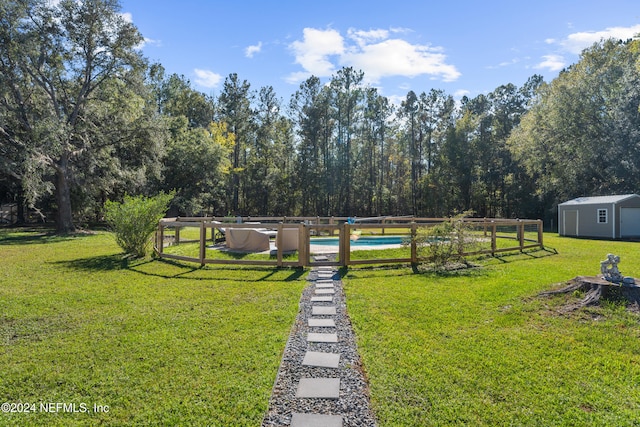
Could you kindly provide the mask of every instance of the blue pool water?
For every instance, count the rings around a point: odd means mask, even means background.
[[[360,237],[355,240],[351,239],[350,246],[366,246],[385,245],[400,244],[408,238],[400,236],[388,236],[372,237],[366,236],[364,237]],[[340,240],[336,237],[329,237],[325,238],[311,238],[311,244],[331,246],[338,246]]]

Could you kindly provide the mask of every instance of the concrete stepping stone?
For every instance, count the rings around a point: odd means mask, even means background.
[[[296,396],[298,398],[314,398],[337,399],[339,398],[340,384],[340,378],[301,378],[297,389]]]
[[[313,292],[316,294],[331,294],[331,295],[335,294],[335,290],[333,289],[319,288],[321,289],[317,289]]]
[[[314,260],[319,262],[328,261],[329,261],[329,258],[327,256],[323,256],[321,255],[319,256],[314,256]],[[318,267],[321,268],[323,267]]]
[[[293,412],[290,427],[343,427],[343,421],[342,416],[336,415],[308,414],[294,413]]]
[[[308,326],[311,327],[336,327],[335,321],[332,319],[321,319],[312,318],[308,319]]]
[[[337,313],[336,309],[337,310],[335,306],[312,306],[312,315],[336,315]]]
[[[316,283],[316,288],[335,288],[334,284],[332,282],[322,283],[318,282],[320,283]]]
[[[307,366],[321,367],[330,368],[338,368],[341,355],[337,353],[331,353],[319,352],[307,351],[305,355],[303,360],[302,365]]]
[[[332,343],[338,343],[338,338],[337,333],[313,333],[309,332],[307,336],[307,342]]]
[[[335,284],[332,282],[317,282],[315,285],[316,288],[328,288],[335,287]]]
[[[313,296],[315,297],[311,297],[310,301],[313,302],[333,302],[333,297],[331,296]]]

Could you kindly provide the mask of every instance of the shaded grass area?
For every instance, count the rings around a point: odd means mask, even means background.
[[[0,253],[2,276],[0,289],[0,402],[29,402],[37,405],[36,413],[0,413],[0,425],[66,426],[79,425],[259,425],[265,412],[287,337],[297,312],[300,294],[304,284],[304,270],[204,267],[154,260],[125,260],[109,233],[60,237],[41,232],[0,230]],[[72,403],[79,412],[43,413],[38,405],[51,402]],[[93,413],[93,405],[108,406],[109,412]]]
[[[277,259],[277,253],[273,249],[270,253],[252,252],[247,252],[227,250],[222,250],[215,248],[209,243],[206,252],[206,259],[227,260],[258,260],[265,261],[269,260],[273,261]],[[174,255],[186,256],[198,259],[199,255],[200,246],[199,242],[188,242],[170,246],[163,249],[164,253]],[[294,261],[298,260],[298,251],[283,253],[283,260],[288,261]]]
[[[546,235],[545,241],[550,250],[514,254],[480,260],[484,267],[438,275],[431,273],[415,274],[408,268],[384,269],[349,269],[344,278],[349,311],[358,339],[359,348],[370,380],[372,404],[381,426],[475,425],[480,426],[524,425],[529,426],[640,426],[640,317],[617,303],[609,303],[566,316],[558,314],[558,308],[574,295],[538,299],[537,294],[578,275],[599,274],[599,262],[609,251],[622,257],[620,268],[623,274],[640,277],[640,243],[579,240]]]

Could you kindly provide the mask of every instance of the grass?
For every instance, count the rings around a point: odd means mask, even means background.
[[[237,251],[225,251],[212,248],[207,248],[206,253],[206,259],[227,260],[243,260],[272,261],[277,260],[277,254],[274,250],[269,253]],[[199,256],[200,245],[199,242],[186,242],[164,248],[163,252],[167,254],[185,256],[193,258],[197,260]],[[298,261],[298,251],[283,253],[283,260],[288,261]],[[209,242],[206,245],[211,246]]]
[[[304,284],[304,271],[249,268],[197,268],[191,265],[153,260],[126,261],[109,233],[70,237],[60,237],[32,231],[0,230],[0,254],[2,275],[0,297],[0,402],[31,403],[36,405],[36,413],[0,413],[0,425],[40,426],[101,425],[189,425],[244,426],[259,425],[265,412],[285,344],[297,312],[300,294]],[[58,403],[76,404],[77,413],[44,413],[41,404]],[[93,405],[108,406],[109,412],[93,412]]]
[[[546,245],[554,250],[483,259],[484,268],[444,275],[414,274],[409,268],[385,269],[349,269],[344,278],[349,311],[358,339],[358,344],[370,382],[372,403],[380,426],[424,426],[463,425],[486,426],[522,425],[531,426],[640,426],[640,317],[620,305],[610,304],[566,316],[559,315],[557,308],[572,296],[543,299],[536,297],[539,292],[578,275],[599,274],[599,262],[609,252],[621,255],[620,270],[626,275],[640,277],[640,244],[569,239],[545,235]]]
[[[126,261],[109,233],[61,237],[38,231],[0,230],[0,402],[36,403],[37,413],[0,413],[0,425],[40,426],[95,425],[179,425],[258,426],[262,420],[304,283],[304,270],[213,267],[152,260]],[[599,273],[599,263],[609,251],[621,256],[622,274],[640,277],[640,244],[570,239],[545,234],[548,251],[534,251],[481,259],[482,268],[444,274],[414,273],[409,267],[362,267],[343,271],[349,310],[370,385],[372,403],[381,427],[469,425],[480,426],[640,426],[640,318],[614,302],[563,316],[557,309],[575,296],[539,298],[537,294],[575,276]],[[86,404],[88,413],[43,413],[39,403]],[[93,405],[109,406],[109,412],[93,412]],[[394,258],[398,251],[380,251],[383,257]]]

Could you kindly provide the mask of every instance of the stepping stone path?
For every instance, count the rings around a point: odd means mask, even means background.
[[[376,422],[369,405],[368,386],[362,372],[361,362],[356,347],[354,334],[347,313],[342,285],[336,270],[330,267],[313,268],[309,275],[310,285],[306,287],[300,301],[300,310],[289,337],[273,389],[268,411],[261,426],[326,427],[376,426]]]

